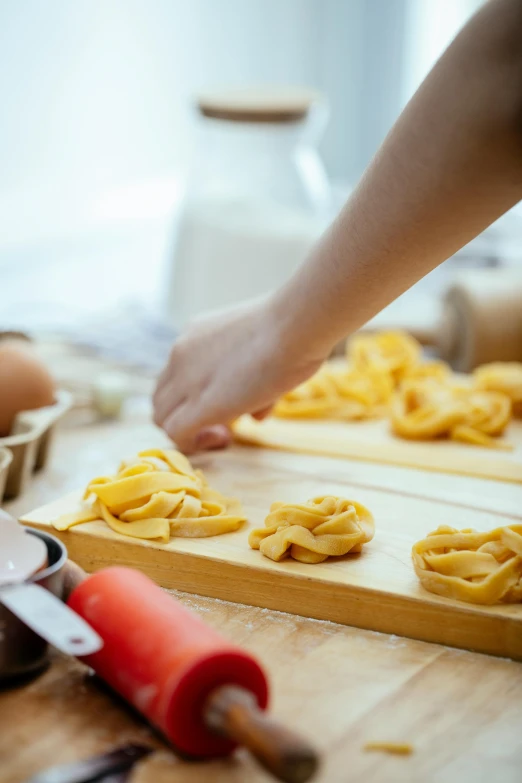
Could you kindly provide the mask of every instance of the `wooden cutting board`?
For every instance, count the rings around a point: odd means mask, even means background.
[[[195,463],[204,470],[212,487],[242,499],[249,521],[240,531],[208,539],[173,539],[166,545],[120,537],[99,520],[59,534],[51,526],[52,519],[76,508],[80,496],[77,492],[21,517],[25,524],[51,532],[66,544],[70,556],[89,572],[115,563],[140,569],[162,586],[241,603],[484,652],[522,660],[522,606],[477,607],[434,596],[420,587],[411,564],[410,553],[413,543],[444,522],[459,528],[473,527],[484,530],[522,520],[520,487],[511,484],[441,475],[435,480],[429,473],[328,458],[286,454],[272,451],[237,447],[227,453],[208,455]],[[247,540],[251,527],[262,525],[271,501],[299,501],[323,494],[334,494],[359,501],[372,510],[376,521],[376,536],[361,554],[332,559],[317,565],[307,565],[288,560],[276,564],[249,548]]]
[[[487,478],[502,481],[522,483],[522,420],[512,420],[503,439],[515,447],[512,451],[492,449],[443,440],[428,442],[410,441],[396,437],[390,432],[389,423],[384,420],[363,421],[359,422],[305,421],[288,420],[270,417],[260,423],[249,416],[243,416],[234,424],[234,434],[239,441],[247,444],[281,449],[292,452],[335,456],[419,468],[432,471]]]

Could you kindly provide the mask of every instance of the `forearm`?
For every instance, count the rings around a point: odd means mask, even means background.
[[[273,300],[274,309],[284,321],[287,341],[305,341],[320,355],[348,333],[356,329],[448,257],[453,254],[522,198],[522,2],[518,0],[490,0],[444,54],[401,116],[335,223],[322,239],[306,263]]]

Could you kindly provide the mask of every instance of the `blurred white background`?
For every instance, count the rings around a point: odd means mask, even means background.
[[[0,0],[0,94],[2,102],[0,137],[0,316],[6,322],[20,314],[36,318],[52,311],[58,320],[82,311],[100,310],[130,299],[150,305],[156,301],[192,146],[194,117],[190,102],[199,90],[217,85],[296,84],[317,88],[328,97],[332,115],[320,149],[332,181],[342,193],[354,184],[407,100],[459,28],[480,4],[480,0],[190,0]]]
[[[22,245],[43,237],[65,237],[98,222],[140,217],[146,219],[170,207],[176,191],[172,181],[183,176],[192,136],[191,100],[195,92],[212,85],[303,84],[321,89],[331,102],[332,118],[322,145],[323,156],[332,178],[355,182],[405,102],[456,31],[479,4],[476,0],[191,0],[1,0],[0,27],[2,122],[0,128],[0,210],[2,246]]]

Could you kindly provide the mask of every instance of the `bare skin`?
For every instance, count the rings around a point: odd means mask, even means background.
[[[154,396],[154,419],[184,451],[221,447],[229,441],[228,424],[244,412],[263,417],[280,395],[314,373],[338,341],[359,327],[522,199],[522,0],[490,0],[460,33],[425,80],[396,123],[343,210],[300,269],[288,283],[266,300],[203,321],[186,332],[175,344]]]

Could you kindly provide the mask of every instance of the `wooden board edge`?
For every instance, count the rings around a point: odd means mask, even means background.
[[[341,624],[370,630],[522,661],[522,621],[512,617],[481,613],[471,605],[448,606],[443,603],[425,602],[399,595],[384,595],[380,592],[352,585],[315,581],[313,591],[309,587],[309,579],[291,574],[264,570],[222,560],[216,561],[193,554],[145,548],[130,541],[125,544],[126,559],[122,561],[120,543],[106,538],[93,545],[95,539],[91,539],[89,556],[84,552],[83,541],[86,533],[52,530],[53,534],[65,544],[70,558],[90,573],[114,564],[111,554],[118,550],[118,565],[131,567],[141,571],[162,587],[189,593]],[[28,526],[49,532],[49,527],[46,523],[25,522]]]

